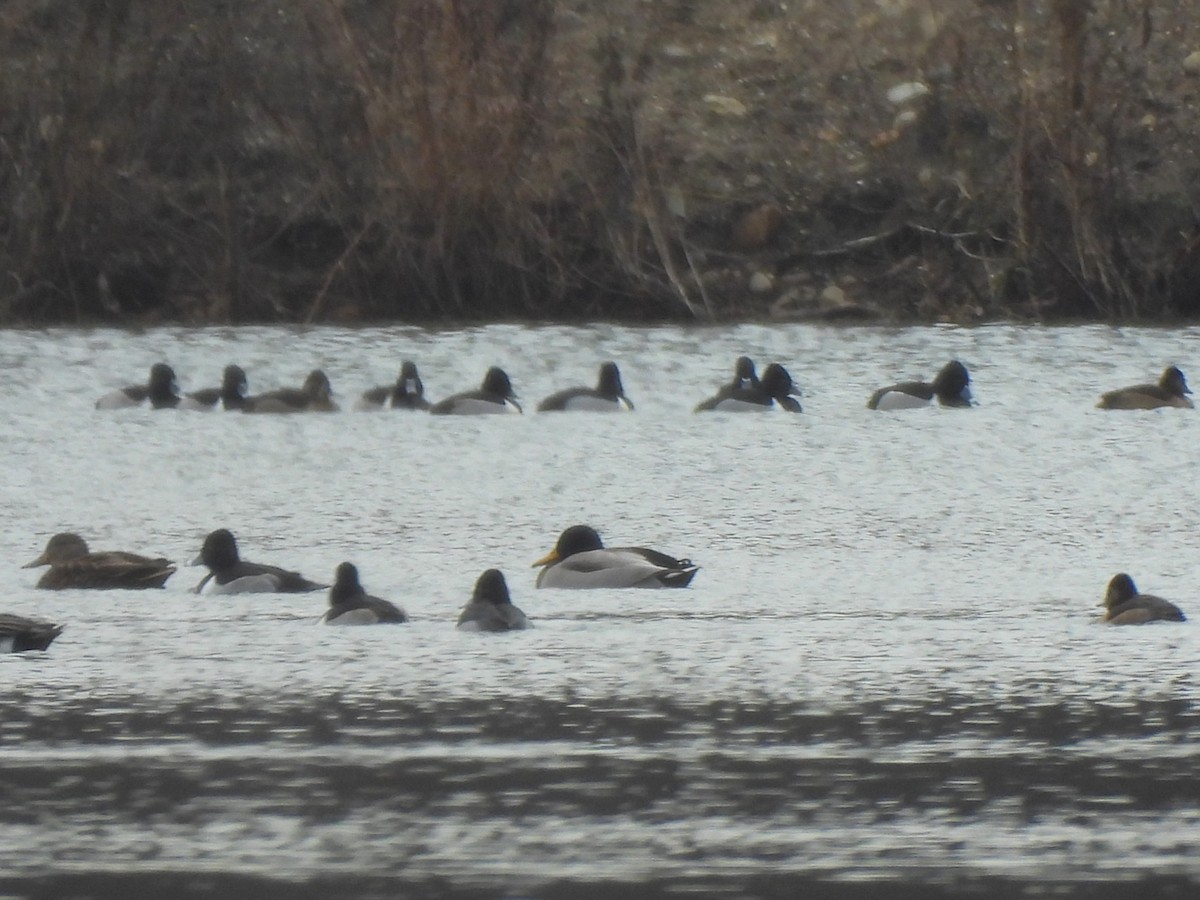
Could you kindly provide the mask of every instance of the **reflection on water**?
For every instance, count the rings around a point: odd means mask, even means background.
[[[1195,332],[1029,328],[854,330],[754,326],[723,330],[501,327],[442,333],[403,329],[1,333],[9,380],[0,401],[0,463],[27,476],[5,483],[4,608],[69,623],[50,653],[0,657],[1,891],[34,897],[221,896],[792,896],[815,885],[822,896],[1189,896],[1200,877],[1196,628],[1190,623],[1113,630],[1093,624],[1107,579],[1119,569],[1200,617],[1189,523],[1199,507],[1195,480],[1182,467],[1200,422],[1186,411],[1117,415],[1093,409],[1099,390],[1148,378],[1172,361],[1188,371]],[[396,413],[282,418],[90,410],[93,397],[168,358],[188,389],[238,361],[257,392],[324,365],[342,396],[391,379],[400,359],[412,357],[434,398],[470,386],[491,363],[506,367],[528,408],[556,388],[592,381],[598,360],[616,358],[638,412],[628,416],[569,415],[453,420]],[[131,549],[188,561],[209,529],[232,528],[247,556],[327,579],[342,559],[355,561],[369,590],[405,606],[414,622],[401,628],[321,629],[322,595],[193,597],[202,570],[183,567],[162,592],[35,592],[36,572],[18,569],[55,530],[79,529],[96,549]],[[595,524],[610,542],[653,545],[703,567],[688,591],[535,591],[531,566],[573,522]],[[692,416],[691,407],[724,379],[738,354],[785,363],[806,393],[803,416]],[[863,408],[874,386],[931,372],[952,355],[971,365],[980,408],[880,416]],[[500,566],[535,629],[501,637],[457,634],[452,625],[480,570]]]

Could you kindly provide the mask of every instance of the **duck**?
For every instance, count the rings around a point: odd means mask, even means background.
[[[40,556],[26,564],[23,568],[50,566],[35,585],[41,589],[146,589],[163,588],[166,581],[176,570],[175,566],[165,558],[153,558],[134,553],[119,551],[91,552],[85,540],[76,533],[59,533],[50,538]]]
[[[386,385],[370,389],[364,392],[354,406],[356,411],[372,411],[386,408],[416,410],[429,410],[431,403],[424,397],[424,387],[414,362],[405,359],[394,385]]]
[[[332,398],[331,384],[326,374],[320,369],[314,369],[306,378],[301,389],[287,388],[245,398],[241,409],[246,413],[270,413],[329,412],[337,411],[338,407]]]
[[[0,652],[22,652],[46,649],[64,630],[64,626],[44,620],[29,618],[14,614],[0,613]]]
[[[905,382],[878,389],[871,396],[867,405],[868,409],[885,411],[931,406],[935,398],[940,406],[955,408],[968,408],[974,405],[970,387],[970,376],[966,366],[957,360],[952,360],[941,368],[932,382]]]
[[[95,401],[95,410],[112,410],[139,406],[148,400],[152,409],[175,408],[179,404],[180,398],[174,370],[167,363],[159,362],[151,367],[147,383],[143,385],[129,385],[104,395]]]
[[[493,366],[487,370],[479,389],[455,394],[436,403],[428,410],[435,415],[487,414],[522,413],[522,409],[513,390],[509,377],[503,369]]]
[[[241,560],[235,537],[229,530],[222,528],[209,533],[194,564],[203,563],[210,571],[192,590],[198,595],[206,590],[210,594],[259,593],[300,593],[326,589],[328,585],[312,582],[296,572],[273,566]]]
[[[564,411],[583,411],[606,412],[633,411],[634,407],[624,391],[619,368],[615,362],[607,361],[600,366],[597,386],[593,388],[583,387],[568,388],[557,392],[544,399],[537,407],[537,412]]]
[[[553,551],[532,564],[535,568],[542,567],[535,581],[538,588],[648,588],[671,587],[681,588],[689,585],[699,568],[688,559],[678,559],[651,549],[640,547],[606,548],[596,530],[588,525],[573,525],[562,532]]]
[[[802,407],[797,398],[799,394],[787,369],[778,363],[771,363],[764,369],[761,380],[753,381],[748,378],[739,378],[724,387],[715,395],[696,406],[696,411],[747,412],[760,412],[778,408],[791,412],[802,413]]]
[[[1187,396],[1192,393],[1181,370],[1175,366],[1169,366],[1163,372],[1157,384],[1141,384],[1115,390],[1103,394],[1096,407],[1107,410],[1144,410],[1166,407],[1194,409],[1193,401]]]
[[[212,411],[220,404],[225,411],[239,410],[244,406],[248,384],[246,374],[240,366],[230,364],[223,371],[221,387],[203,389],[185,394],[178,403],[178,409],[201,411]]]
[[[1106,608],[1102,621],[1114,625],[1141,624],[1152,621],[1185,621],[1186,617],[1176,605],[1165,599],[1152,595],[1140,594],[1132,578],[1127,573],[1119,573],[1109,581],[1102,605]]]
[[[459,631],[484,632],[500,632],[526,629],[532,626],[525,614],[512,603],[505,578],[500,570],[493,568],[483,572],[476,581],[471,600],[462,610],[456,626]]]
[[[715,409],[720,402],[735,393],[758,388],[759,381],[753,359],[747,356],[740,356],[735,362],[735,375],[731,382],[721,387],[714,396],[698,404],[694,411],[700,412]]]
[[[336,569],[334,583],[329,592],[329,608],[320,619],[323,623],[331,625],[359,625],[383,623],[404,623],[408,619],[403,610],[386,600],[367,594],[360,584],[357,566],[349,562],[343,562]]]

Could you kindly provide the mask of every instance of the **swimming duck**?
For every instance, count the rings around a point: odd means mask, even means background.
[[[1173,603],[1157,596],[1139,594],[1133,579],[1128,574],[1119,573],[1110,580],[1103,603],[1105,610],[1103,621],[1115,625],[1140,624],[1156,620],[1177,621],[1186,621],[1183,612]]]
[[[152,558],[137,554],[119,551],[90,552],[84,539],[75,533],[59,533],[50,538],[42,554],[22,568],[49,566],[38,582],[36,587],[44,589],[141,589],[162,588],[165,582],[177,569],[166,558]]]
[[[521,413],[522,409],[518,403],[508,375],[499,367],[490,367],[486,373],[481,385],[480,389],[456,394],[446,398],[433,405],[429,410],[431,414],[439,415]]]
[[[471,601],[463,608],[456,626],[459,631],[496,632],[526,629],[531,626],[525,614],[511,602],[505,578],[498,569],[489,569],[482,573],[476,582]]]
[[[247,413],[271,413],[328,412],[337,411],[338,407],[332,398],[331,384],[325,373],[319,369],[315,369],[308,375],[301,389],[287,388],[245,398],[242,410]]]
[[[0,652],[22,652],[34,650],[46,650],[56,637],[62,633],[64,626],[45,621],[12,614],[0,613]]]
[[[735,362],[735,375],[731,382],[721,387],[714,396],[702,402],[696,407],[695,412],[713,410],[723,400],[729,398],[732,394],[758,387],[759,381],[753,360],[747,356],[741,356]]]
[[[1194,404],[1186,395],[1191,394],[1184,375],[1178,367],[1170,366],[1165,369],[1157,384],[1142,384],[1111,391],[1102,395],[1098,408],[1110,410],[1143,410],[1164,407],[1193,408]]]
[[[718,411],[725,412],[766,411],[778,407],[790,412],[802,412],[802,407],[797,398],[798,392],[788,371],[779,363],[772,363],[764,369],[761,380],[754,382],[747,378],[740,378],[725,386],[714,396],[696,406],[696,411]]]
[[[613,362],[605,362],[600,367],[597,388],[584,387],[570,388],[554,393],[542,401],[537,408],[538,412],[559,411],[590,411],[603,412],[632,411],[634,407],[624,391],[618,366]]]
[[[150,370],[148,381],[145,385],[130,385],[104,395],[95,402],[95,408],[99,410],[111,410],[138,406],[148,400],[153,409],[175,408],[180,400],[175,373],[168,364],[160,362],[153,365]]]
[[[879,389],[872,394],[867,405],[869,409],[887,411],[930,406],[935,398],[940,406],[966,408],[973,406],[973,400],[970,389],[970,377],[967,368],[960,361],[952,360],[942,367],[932,382],[904,382]]]
[[[677,559],[654,550],[640,547],[605,548],[597,531],[587,525],[574,525],[563,531],[553,551],[532,565],[541,568],[536,583],[539,588],[568,588],[687,587],[699,568],[687,559]]]
[[[405,360],[402,365],[399,375],[394,385],[387,385],[373,388],[364,392],[354,406],[356,411],[368,411],[381,410],[388,406],[394,409],[428,410],[431,405],[424,395],[423,385],[414,362]]]
[[[244,406],[248,382],[244,371],[238,365],[227,365],[223,371],[222,386],[215,388],[208,388],[188,393],[179,400],[178,409],[205,411],[214,410],[219,402],[226,411],[240,409]]]
[[[348,562],[343,562],[337,567],[334,583],[329,592],[329,608],[322,617],[321,622],[332,625],[358,625],[382,623],[403,623],[407,621],[405,613],[389,601],[367,594],[360,584],[357,567]]]
[[[273,566],[248,562],[241,559],[235,538],[228,529],[218,529],[208,534],[196,562],[201,562],[211,570],[194,588],[193,592],[199,594],[212,582],[207,592],[211,594],[227,594],[252,592],[283,593],[307,592],[324,589],[329,586],[309,581],[296,572]]]

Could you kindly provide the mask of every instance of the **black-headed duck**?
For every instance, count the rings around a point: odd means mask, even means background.
[[[974,404],[970,388],[970,376],[966,366],[956,360],[952,360],[942,367],[932,382],[913,381],[900,383],[879,389],[872,394],[867,405],[869,409],[884,411],[926,407],[931,406],[935,400],[941,406],[956,408],[969,408]]]
[[[99,410],[112,410],[139,406],[148,401],[150,406],[155,409],[174,408],[179,404],[180,398],[175,373],[169,364],[158,362],[151,367],[147,383],[143,385],[130,385],[111,392],[99,398],[95,403],[95,408]]]
[[[455,394],[436,403],[429,410],[432,415],[459,415],[521,413],[522,411],[508,375],[501,368],[493,366],[487,371],[479,389]]]
[[[559,391],[544,399],[537,407],[538,412],[563,411],[582,411],[605,412],[632,411],[634,407],[624,391],[619,369],[616,363],[610,361],[602,364],[599,371],[598,382],[596,388],[582,387],[570,388]]]
[[[188,393],[179,401],[178,408],[187,410],[208,411],[215,410],[219,403],[225,411],[239,410],[244,406],[248,384],[246,374],[240,366],[230,364],[223,371],[221,387],[208,388]]]
[[[512,603],[504,576],[498,569],[489,569],[482,573],[477,580],[471,600],[462,610],[457,623],[458,630],[481,632],[500,632],[527,629],[530,624],[525,614]]]
[[[193,589],[194,593],[224,594],[245,593],[292,593],[322,590],[329,586],[310,581],[296,572],[273,566],[241,560],[236,540],[228,529],[219,529],[207,534],[197,561],[208,567],[209,573]]]
[[[394,385],[379,386],[365,391],[355,403],[354,409],[358,411],[374,411],[389,408],[403,410],[428,410],[431,405],[424,395],[424,388],[415,363],[407,360],[402,363],[398,377]]]
[[[358,625],[388,623],[404,623],[408,618],[401,609],[387,600],[367,594],[361,585],[357,568],[351,562],[343,562],[336,568],[335,579],[329,593],[329,607],[320,620],[329,625]]]

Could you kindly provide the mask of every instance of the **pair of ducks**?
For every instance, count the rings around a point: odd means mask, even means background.
[[[711,411],[733,412],[748,411],[762,411],[778,408],[792,412],[803,412],[799,399],[800,394],[787,370],[779,363],[771,363],[764,370],[761,380],[757,377],[753,360],[745,355],[736,359],[734,379],[718,390],[717,394],[701,402],[696,408],[696,412]],[[868,402],[868,409],[885,411],[929,406],[935,399],[941,406],[966,407],[973,405],[968,369],[960,362],[955,360],[946,364],[932,382],[913,381],[898,383],[875,391]]]
[[[247,395],[248,383],[244,370],[235,364],[224,368],[221,386],[184,394],[180,393],[174,370],[168,364],[159,362],[151,367],[146,385],[130,385],[111,392],[99,398],[94,405],[97,410],[111,410],[139,406],[147,402],[154,409],[171,409],[209,411],[221,406],[226,410],[237,410],[249,413],[282,413],[306,411],[336,411],[338,407],[333,399],[330,381],[322,370],[316,369],[309,374],[300,388],[287,388],[251,396]]]
[[[965,408],[973,405],[969,374],[965,366],[956,360],[948,363],[940,370],[932,382],[906,382],[880,389],[874,393],[868,402],[868,409],[895,410],[929,405],[935,398],[941,406]],[[1191,394],[1183,373],[1177,366],[1169,366],[1163,372],[1157,384],[1139,384],[1104,393],[1096,406],[1108,410],[1144,410],[1168,407],[1193,408],[1193,403],[1187,395]]]

